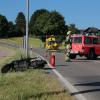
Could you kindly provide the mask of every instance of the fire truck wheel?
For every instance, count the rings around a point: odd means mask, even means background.
[[[90,49],[88,56],[87,54],[87,59],[91,59],[91,60],[95,59],[95,55],[96,57],[94,50],[95,49]]]
[[[97,57],[99,56],[95,55],[95,59],[99,58]]]
[[[69,55],[70,59],[75,59],[76,57],[76,55],[75,54],[71,54]]]

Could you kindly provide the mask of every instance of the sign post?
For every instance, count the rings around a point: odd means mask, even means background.
[[[28,59],[29,53],[29,44],[28,46],[29,42],[28,36],[29,28],[29,0],[26,0],[26,42],[25,40],[26,47],[25,45],[26,49],[26,56]]]

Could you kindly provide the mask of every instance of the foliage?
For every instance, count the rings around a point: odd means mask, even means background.
[[[8,24],[8,29],[9,27],[7,37],[13,37],[17,36],[16,32],[15,31],[15,26],[12,21],[9,21]]]
[[[46,26],[44,27],[48,26],[47,29],[48,32],[49,30],[50,34],[54,33],[52,34],[58,35],[62,33],[65,27],[65,24],[64,17],[56,11],[52,11],[50,14],[50,17],[48,21],[47,22]]]
[[[42,30],[43,26],[46,22],[44,21],[47,21],[49,16],[49,11],[48,11],[44,9],[40,9],[42,10],[38,10],[33,13],[30,20],[30,30],[31,34],[35,35],[39,35],[43,32],[41,31],[39,30]]]
[[[24,16],[23,12],[19,12],[17,16],[15,21],[16,25],[16,32],[20,34],[17,35],[21,36],[25,34],[25,29],[26,23],[25,14]]]
[[[98,32],[97,35],[100,36],[100,32]]]
[[[5,37],[7,33],[8,29],[8,22],[5,16],[0,15],[0,37]]]
[[[68,26],[68,30],[72,31],[73,34],[76,34],[80,31],[76,28],[75,24],[70,24],[70,26]]]
[[[56,11],[54,11],[50,12],[44,9],[39,9],[41,10],[38,10],[35,12],[34,13],[31,17],[30,24],[30,30],[31,34],[33,34],[37,36],[38,34],[42,40],[43,42],[45,39],[47,34],[48,35],[62,35],[65,31],[65,23],[64,18],[61,14]]]

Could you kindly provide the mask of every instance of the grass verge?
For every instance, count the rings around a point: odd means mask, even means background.
[[[72,100],[72,99],[68,92],[66,91],[65,90],[55,77],[54,78],[52,74],[47,74],[44,70],[40,69],[36,69],[32,70],[28,70],[24,72],[16,72],[18,73],[14,72],[5,74],[0,74],[0,100]],[[5,58],[5,61],[4,59],[3,63],[7,63],[14,59],[18,59],[20,54],[20,52],[16,50],[15,49],[13,53],[13,51],[10,47],[9,50],[11,49],[12,50],[8,52],[10,53],[10,52],[12,53],[8,55],[13,55],[13,57],[9,58]],[[7,49],[9,49],[4,47],[6,51]],[[2,46],[1,49],[3,48]]]
[[[64,88],[62,88],[62,87],[55,78],[52,77],[52,75],[48,75],[42,70],[36,69],[38,70],[29,70],[25,72],[11,73],[10,73],[0,76],[0,100],[72,100],[68,93],[66,92]]]
[[[16,56],[16,51],[13,47],[13,49],[9,47],[1,46],[0,47],[0,70],[2,66],[10,62],[10,60],[11,60],[16,57],[13,56]]]
[[[38,47],[43,47],[43,44],[41,40],[37,38],[31,38],[30,36],[29,41],[29,46],[31,47],[40,48]],[[23,45],[23,37],[15,37],[15,38],[1,39],[0,41],[4,41],[13,43],[21,45]]]

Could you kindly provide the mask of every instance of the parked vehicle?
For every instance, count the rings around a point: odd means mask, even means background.
[[[89,59],[96,59],[100,54],[100,36],[92,35],[88,36],[84,35],[73,35],[72,38],[72,47],[70,53],[70,58],[74,59],[74,57],[75,59],[77,55],[82,56],[88,57],[86,58]]]

